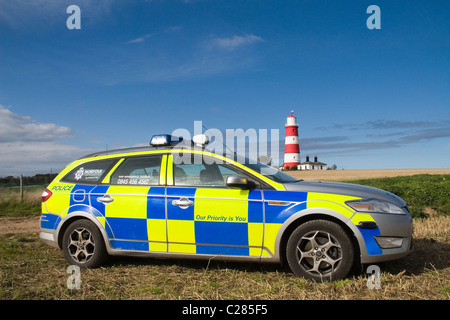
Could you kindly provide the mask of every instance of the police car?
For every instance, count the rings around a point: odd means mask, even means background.
[[[61,249],[69,264],[87,267],[97,267],[103,264],[110,255],[219,259],[245,261],[287,263],[295,275],[316,280],[333,280],[346,277],[354,265],[370,264],[402,257],[412,250],[412,221],[405,201],[386,191],[358,185],[341,183],[301,181],[261,163],[240,163],[235,159],[212,153],[204,147],[208,140],[203,136],[197,136],[187,143],[170,135],[152,136],[150,146],[141,149],[129,148],[91,154],[73,162],[60,173],[42,194],[41,240],[50,245]]]

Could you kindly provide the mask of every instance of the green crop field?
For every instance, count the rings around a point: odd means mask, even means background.
[[[436,175],[423,174],[419,175],[371,179],[348,181],[345,182],[360,184],[374,187],[394,193],[405,200],[410,208],[411,214],[414,218],[425,217],[429,215],[437,214],[450,215],[450,175]]]

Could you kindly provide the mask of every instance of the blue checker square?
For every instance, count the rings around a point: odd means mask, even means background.
[[[108,224],[110,225],[112,230],[114,230],[114,238],[116,239],[139,240],[146,241],[148,240],[147,227],[147,219],[125,218],[113,218],[107,217],[106,219]]]
[[[237,247],[223,246],[201,245],[197,245],[196,248],[196,253],[199,254],[225,255],[249,256],[249,248],[247,247]]]
[[[195,221],[195,237],[196,243],[201,244],[210,244],[231,245],[235,245],[248,246],[248,227],[247,223],[225,222],[213,222]]]
[[[128,250],[149,251],[149,246],[148,242],[134,241],[113,240],[111,240],[111,244],[113,248],[117,249]]]

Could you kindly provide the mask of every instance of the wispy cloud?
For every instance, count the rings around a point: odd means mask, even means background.
[[[136,38],[126,42],[129,44],[136,43],[139,43],[144,42],[144,41],[152,36],[152,34],[147,34],[141,37]]]
[[[410,121],[388,120],[376,120],[357,124],[337,124],[326,128],[322,127],[316,129],[331,131],[335,132],[340,135],[326,137],[310,138],[300,138],[301,149],[312,152],[320,151],[321,154],[334,155],[347,155],[372,150],[387,150],[395,148],[399,148],[419,143],[423,143],[442,138],[450,138],[450,120],[430,121]]]
[[[108,53],[108,59],[99,59],[99,63],[93,67],[100,69],[96,73],[99,81],[106,85],[116,85],[121,83],[138,82],[160,82],[202,78],[225,74],[253,67],[260,57],[258,53],[248,50],[244,51],[236,49],[250,48],[252,44],[263,41],[262,38],[253,35],[235,36],[228,38],[217,38],[205,40],[204,35],[188,40],[181,38],[179,34],[174,35],[167,32],[157,32],[127,41],[128,46],[119,48],[113,47]],[[152,37],[149,46],[153,46],[154,51],[140,45],[131,45],[141,43]],[[85,69],[89,74],[90,79],[92,79],[92,70]],[[132,55],[133,59],[128,58]],[[175,30],[183,30],[178,28]]]
[[[406,129],[431,128],[446,126],[450,126],[450,120],[432,121],[409,121],[391,120],[379,119],[370,121],[354,123],[346,123],[336,124],[332,126],[324,127],[318,127],[314,130],[333,129],[363,130],[387,130]]]
[[[256,36],[252,34],[247,34],[243,36],[235,35],[231,37],[225,38],[215,38],[211,40],[211,44],[216,47],[219,48],[227,50],[232,51],[238,48],[251,45],[257,43],[265,42],[265,41],[262,37]]]

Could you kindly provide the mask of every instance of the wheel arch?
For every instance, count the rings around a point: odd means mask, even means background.
[[[62,220],[57,229],[57,237],[56,241],[59,249],[62,249],[62,242],[64,234],[69,225],[75,221],[84,219],[89,220],[95,224],[100,231],[107,249],[109,252],[108,238],[105,230],[103,226],[98,219],[97,219],[92,215],[88,213],[79,211],[81,212],[73,212],[65,216]]]
[[[314,220],[327,220],[336,223],[341,226],[350,237],[352,241],[355,252],[355,257],[360,257],[361,249],[361,243],[358,239],[357,230],[356,226],[352,229],[348,223],[350,219],[339,213],[332,210],[320,208],[312,208],[297,213],[293,215],[287,220],[281,226],[276,239],[276,247],[277,251],[275,253],[276,258],[283,264],[287,263],[286,258],[286,248],[289,237],[296,228],[306,222]]]

